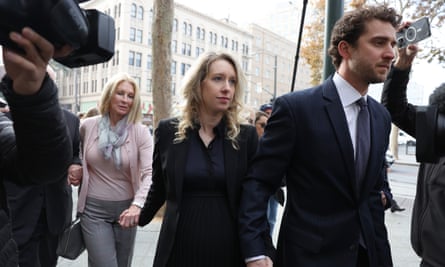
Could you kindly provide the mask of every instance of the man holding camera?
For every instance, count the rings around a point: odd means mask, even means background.
[[[10,267],[16,267],[18,264],[16,243],[12,240],[10,223],[3,181],[8,180],[20,184],[43,184],[67,179],[64,175],[72,156],[71,146],[62,111],[58,105],[57,88],[46,73],[46,68],[50,59],[58,56],[62,57],[67,55],[72,51],[67,45],[56,51],[51,43],[29,28],[24,28],[20,33],[14,32],[9,34],[9,38],[16,44],[23,49],[23,53],[19,54],[7,48],[3,48],[3,58],[7,75],[2,80],[0,87],[9,105],[13,124],[4,114],[0,112],[0,252],[0,266]]]
[[[444,229],[445,221],[445,189],[443,185],[445,181],[445,157],[440,157],[439,154],[431,153],[424,154],[425,151],[433,151],[444,148],[437,145],[431,145],[439,141],[436,137],[437,113],[445,113],[445,83],[436,89],[429,99],[429,108],[434,116],[427,115],[419,117],[420,113],[418,107],[408,103],[406,92],[412,63],[418,51],[418,47],[415,43],[403,48],[399,48],[399,54],[385,82],[381,101],[391,114],[393,123],[406,132],[417,139],[416,155],[417,160],[421,162],[418,174],[417,190],[413,209],[411,231],[411,243],[414,250],[422,259],[421,267],[434,267],[445,266],[445,249],[443,245],[445,241],[445,233]],[[435,157],[435,163],[426,162]],[[405,27],[409,26],[408,22]]]

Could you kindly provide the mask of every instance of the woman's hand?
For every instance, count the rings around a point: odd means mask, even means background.
[[[135,205],[131,205],[130,207],[122,212],[119,219],[119,223],[123,228],[127,228],[134,227],[138,225],[139,217],[141,210],[141,208],[140,208]]]

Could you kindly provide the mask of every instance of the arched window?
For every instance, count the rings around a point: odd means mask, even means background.
[[[142,20],[143,20],[143,18],[144,10],[142,6],[139,6],[137,10],[137,19]]]
[[[132,3],[131,6],[131,11],[130,13],[131,17],[135,18],[136,16],[137,11],[137,7],[136,4]]]

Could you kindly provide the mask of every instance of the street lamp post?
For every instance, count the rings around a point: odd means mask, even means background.
[[[274,102],[276,98],[277,92],[277,55],[275,55],[274,58],[274,88],[273,97],[271,102]]]

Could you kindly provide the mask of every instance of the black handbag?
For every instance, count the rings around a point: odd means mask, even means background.
[[[80,223],[80,219],[78,216],[71,224],[70,226],[66,228],[62,234],[60,234],[59,239],[58,246],[56,251],[57,255],[65,258],[73,260],[80,256],[85,249],[85,246],[82,234],[82,231]]]

